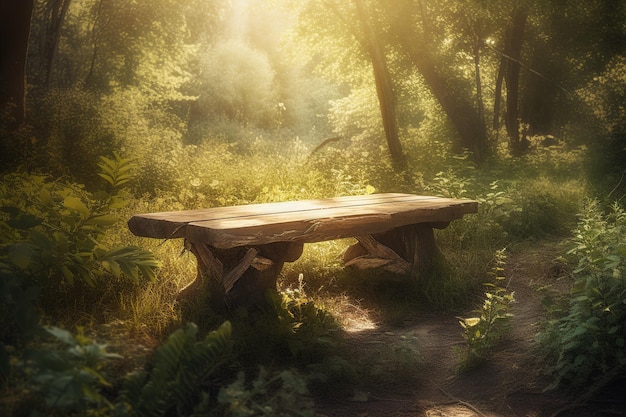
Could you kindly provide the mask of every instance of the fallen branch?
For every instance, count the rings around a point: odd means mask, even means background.
[[[461,405],[469,409],[482,417],[487,417],[487,416],[471,404],[465,401],[459,399],[453,396],[443,388],[433,381],[429,381],[438,388],[444,395],[448,397],[452,401],[444,403],[444,405],[457,404]]]
[[[342,139],[342,138],[343,137],[339,136],[338,137],[334,137],[328,138],[324,140],[312,150],[309,156],[311,156],[330,143],[335,142],[336,142]]]

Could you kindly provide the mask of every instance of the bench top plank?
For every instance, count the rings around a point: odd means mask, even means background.
[[[142,214],[133,216],[128,223],[130,229],[135,235],[156,238],[185,238],[193,242],[202,242],[218,248],[226,248],[282,242],[293,242],[297,243],[314,242],[384,232],[400,226],[419,223],[446,223],[477,211],[477,201],[462,200],[406,194],[388,193],[315,200],[257,204],[182,211]]]

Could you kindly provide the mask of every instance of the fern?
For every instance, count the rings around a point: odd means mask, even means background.
[[[156,350],[154,361],[154,365],[151,371],[132,374],[126,379],[119,399],[132,416],[151,417],[163,416],[175,410],[175,415],[188,415],[198,403],[202,402],[203,393],[201,388],[208,382],[208,378],[217,370],[230,353],[232,344],[231,337],[231,324],[227,321],[201,341],[196,341],[198,330],[196,324],[188,324],[184,329],[180,329],[171,334],[166,343]],[[204,402],[208,401],[205,397]]]
[[[113,159],[101,156],[98,166],[102,171],[97,174],[111,185],[112,189],[116,189],[132,180],[133,176],[132,171],[137,167],[132,158],[123,158],[116,152],[114,152]]]
[[[140,275],[152,281],[156,279],[155,269],[160,265],[151,252],[134,246],[123,246],[108,251],[102,250],[95,250],[96,258],[107,271],[117,277],[119,277],[123,274],[137,283],[140,279]]]

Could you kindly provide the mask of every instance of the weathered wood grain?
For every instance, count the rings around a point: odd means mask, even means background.
[[[420,223],[445,223],[477,211],[477,201],[462,200],[405,194],[376,194],[364,196],[352,196],[329,199],[246,205],[186,211],[154,213],[133,216],[127,225],[135,235],[163,239],[184,237],[192,242],[202,242],[218,248],[226,248],[284,242],[307,243],[361,235],[381,233],[404,225]]]

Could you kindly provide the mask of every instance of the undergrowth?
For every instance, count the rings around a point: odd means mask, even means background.
[[[496,252],[495,264],[492,270],[492,281],[485,283],[484,299],[482,305],[474,311],[475,317],[461,318],[459,322],[463,329],[463,333],[467,346],[463,349],[459,349],[458,353],[461,360],[460,367],[464,369],[471,368],[487,360],[489,355],[503,335],[510,330],[508,323],[512,315],[509,311],[510,304],[515,303],[514,292],[508,290],[505,282],[504,267],[506,256],[503,250]]]
[[[409,147],[408,172],[395,173],[377,145],[363,140],[342,142],[310,155],[310,146],[298,140],[273,143],[260,137],[240,146],[213,139],[194,145],[182,146],[163,140],[168,152],[153,152],[148,159],[141,152],[135,163],[118,155],[100,160],[101,175],[108,183],[101,192],[66,181],[21,173],[5,175],[2,187],[1,251],[3,346],[0,351],[3,397],[18,392],[18,400],[10,404],[15,415],[25,415],[31,384],[42,397],[36,406],[52,415],[66,413],[97,415],[259,415],[310,415],[307,388],[331,390],[335,382],[353,382],[359,373],[351,357],[343,351],[341,334],[348,320],[340,315],[350,311],[354,321],[381,321],[398,325],[420,309],[431,308],[457,311],[476,301],[489,275],[495,249],[516,241],[563,234],[571,221],[571,213],[584,191],[575,180],[562,176],[575,157],[551,168],[560,177],[548,179],[539,165],[558,154],[544,152],[522,161],[510,161],[514,171],[517,164],[536,168],[535,172],[502,174],[498,167],[476,169],[467,155],[451,156],[443,143],[432,144],[417,137]],[[308,245],[302,258],[284,269],[279,292],[270,301],[271,308],[263,315],[254,317],[242,310],[233,313],[229,325],[221,325],[226,319],[200,306],[197,325],[184,323],[175,295],[196,276],[195,259],[178,241],[160,241],[132,236],[122,221],[137,213],[370,193],[401,192],[476,199],[480,210],[435,233],[446,262],[437,263],[433,276],[416,281],[377,270],[363,271],[342,268],[341,256],[351,239]],[[497,277],[475,319],[464,319],[472,358],[487,357],[501,331],[495,325],[507,316],[505,305],[512,300]],[[94,342],[102,324],[119,323],[116,343],[110,350],[124,357],[134,342],[160,348],[131,374],[108,374],[109,364],[129,359],[112,356],[103,344]],[[34,345],[40,353],[38,360],[21,357],[21,347]],[[42,312],[45,322],[58,327],[49,334],[39,325]],[[406,352],[393,356],[394,364],[400,371]],[[66,381],[73,391],[61,393],[57,381]],[[74,328],[79,322],[87,328],[72,334],[60,328]],[[61,361],[50,363],[48,353]],[[206,358],[209,349],[216,355]]]
[[[547,322],[538,337],[540,344],[551,359],[550,373],[555,378],[548,388],[567,387],[578,389],[598,389],[626,371],[626,302],[626,212],[616,203],[605,212],[597,201],[590,201],[584,207],[573,236],[568,242],[569,248],[568,256],[572,265],[572,273],[570,278],[571,292],[560,302],[554,302],[549,306],[555,317]]]

